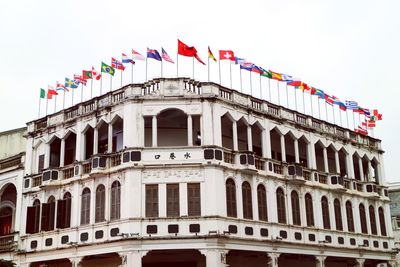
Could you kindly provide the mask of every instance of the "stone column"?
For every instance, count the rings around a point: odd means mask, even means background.
[[[64,167],[65,157],[65,139],[61,139],[60,152],[60,167]]]
[[[329,173],[329,167],[328,163],[327,148],[325,147],[323,147],[323,155],[324,167],[324,171],[327,173]]]
[[[155,114],[152,118],[152,147],[157,147],[158,143],[157,145],[157,117]]]
[[[268,148],[267,141],[267,137],[266,133],[267,131],[266,129],[262,129],[261,134],[261,140],[262,156],[263,158],[267,158],[268,156],[268,151],[267,153]]]
[[[107,145],[108,147],[107,152],[110,153],[112,152],[113,142],[112,138],[113,136],[113,126],[110,121],[110,124],[108,124],[108,145]]]
[[[83,258],[81,257],[75,257],[73,258],[69,258],[69,259],[71,263],[71,267],[81,267],[81,263]]]
[[[93,147],[93,153],[94,155],[98,154],[98,129],[96,126],[94,129]]]
[[[357,260],[356,258],[356,265],[354,266],[359,267],[363,267],[364,265],[365,259],[358,258]]]
[[[128,267],[141,267],[142,265],[142,258],[149,252],[147,251],[139,251],[138,250],[134,251],[122,252],[118,253],[121,259],[121,265],[119,266]]]
[[[286,156],[285,141],[284,135],[280,135],[280,142],[281,148],[282,162],[286,162]]]
[[[278,261],[280,254],[281,253],[268,253],[269,260],[267,264],[268,266],[269,267],[278,267]]]
[[[316,260],[316,267],[325,267],[325,264],[326,256],[315,256]]]
[[[359,169],[360,177],[360,181],[364,181],[364,175],[362,162],[362,158],[360,158],[358,159]]]
[[[340,174],[340,167],[339,152],[337,151],[335,151],[335,159],[336,169],[336,173]]]
[[[346,154],[347,168],[347,173],[349,178],[353,178],[354,179],[355,177],[354,172],[354,168],[353,159],[351,155],[350,154]]]
[[[374,178],[374,171],[372,167],[371,161],[369,159],[368,162],[368,175],[367,180],[370,181],[374,181],[373,176]]]
[[[294,139],[294,145],[295,161],[296,163],[300,163],[299,148],[298,144],[298,140],[296,139]]]
[[[206,267],[227,267],[227,258],[228,250],[212,249],[203,249],[199,252],[204,255],[205,255],[206,259]]]
[[[44,166],[45,170],[47,168],[49,168],[50,164],[50,145],[51,144],[47,143],[45,145],[45,159]]]
[[[247,128],[247,137],[248,151],[253,151],[252,144],[252,130],[250,125],[248,125]]]
[[[193,116],[189,115],[187,117],[187,130],[188,146],[193,146],[193,130],[192,121],[192,117]]]
[[[234,151],[238,151],[238,145],[237,128],[237,122],[235,121],[233,122],[232,123],[232,131],[233,145],[233,149]]]

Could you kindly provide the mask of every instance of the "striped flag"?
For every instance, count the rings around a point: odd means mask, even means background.
[[[133,60],[134,59],[144,61],[145,59],[145,57],[136,51],[132,49]]]
[[[358,102],[354,101],[350,101],[346,100],[345,103],[346,108],[350,110],[354,110],[358,109]]]
[[[217,61],[212,52],[209,46],[208,47],[208,58],[212,59],[215,63]]]
[[[163,48],[162,49],[162,56],[161,54],[162,59],[173,64],[174,64],[174,62]]]

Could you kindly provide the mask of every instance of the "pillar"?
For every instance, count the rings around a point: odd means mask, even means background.
[[[234,151],[238,151],[238,145],[237,128],[237,122],[235,121],[233,121],[232,126],[232,130],[233,134],[232,132],[233,144],[233,149]]]
[[[192,120],[192,116],[190,115],[188,115],[187,120],[187,131],[188,137],[187,135],[188,141],[188,146],[193,146],[193,131]]]
[[[152,118],[152,147],[157,147],[157,117],[155,114]]]
[[[248,151],[253,151],[252,144],[252,130],[250,125],[248,125],[247,128],[247,137]]]
[[[300,163],[299,152],[298,140],[296,139],[294,139],[294,145],[295,161],[296,163]]]
[[[268,267],[278,267],[278,261],[280,254],[278,253],[268,253],[269,260],[268,263]]]
[[[210,249],[203,249],[199,252],[204,255],[205,255],[206,259],[206,267],[226,267],[228,266],[226,262],[227,258],[228,250]]]
[[[280,142],[281,148],[282,162],[286,162],[286,156],[285,141],[284,135],[280,135]]]
[[[60,155],[60,167],[64,167],[65,155],[65,139],[61,139]]]
[[[359,166],[360,180],[360,181],[364,181],[364,175],[362,162],[362,158],[359,157],[358,162]]]
[[[365,259],[358,258],[357,260],[356,258],[356,265],[354,266],[359,267],[363,267],[364,265]]]
[[[267,131],[266,129],[262,129],[261,134],[261,142],[262,152],[262,156],[263,158],[267,158],[268,156],[268,152],[267,137],[266,133]]]
[[[94,155],[98,154],[98,129],[96,126],[94,129],[93,147],[93,153]]]
[[[71,263],[71,267],[80,267],[81,265],[81,263],[83,258],[81,257],[77,257],[73,258],[69,258],[69,259]]]
[[[110,121],[110,124],[108,124],[108,147],[107,152],[110,153],[112,152],[113,142],[113,126]]]
[[[374,171],[372,167],[371,161],[369,159],[368,161],[368,175],[367,180],[369,181],[373,181],[374,179],[373,180],[374,175]]]
[[[323,155],[324,167],[324,171],[327,173],[329,173],[329,167],[328,163],[327,148],[325,147],[323,147]]]
[[[50,162],[50,143],[46,143],[45,146],[45,157],[44,168],[46,168],[44,169],[49,168]]]
[[[340,174],[340,167],[339,152],[337,151],[335,151],[335,159],[336,169],[336,173]]]
[[[325,264],[326,256],[315,256],[316,260],[316,267],[325,267]]]
[[[122,252],[118,253],[121,259],[121,267],[141,267],[142,265],[142,258],[149,252],[147,251],[139,251],[138,250],[134,251]]]

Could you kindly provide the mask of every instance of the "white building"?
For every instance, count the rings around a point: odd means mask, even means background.
[[[235,266],[375,266],[380,263],[394,264],[395,253],[380,140],[360,135],[348,130],[212,83],[202,83],[187,79],[158,79],[142,84],[133,84],[35,121],[28,123],[25,168],[19,235],[19,246],[14,255],[20,266],[127,266],[131,267],[180,266],[214,267]]]

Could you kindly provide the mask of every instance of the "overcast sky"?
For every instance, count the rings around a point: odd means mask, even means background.
[[[400,175],[396,166],[400,149],[398,108],[400,77],[400,35],[399,1],[350,1],[346,0],[324,1],[272,0],[254,1],[81,1],[76,0],[66,1],[4,1],[0,9],[0,91],[1,131],[24,126],[26,122],[37,118],[39,89],[44,88],[93,66],[99,70],[101,61],[109,63],[112,56],[120,59],[122,51],[130,56],[131,47],[144,55],[146,47],[159,49],[162,45],[175,62],[177,38],[197,48],[200,57],[207,63],[207,46],[210,45],[216,57],[218,49],[231,49],[238,56],[275,71],[292,75],[343,100],[356,100],[364,108],[377,108],[384,115],[374,132],[374,136],[383,140],[387,180],[399,181]],[[179,58],[179,75],[192,76],[191,61],[187,58]],[[134,82],[145,80],[145,62],[138,62],[134,68]],[[207,81],[207,67],[195,63],[195,79]],[[154,60],[148,62],[149,78],[160,75],[160,65]],[[176,65],[164,63],[164,76],[176,76]],[[223,84],[229,86],[229,66],[223,61]],[[211,67],[211,80],[218,82],[218,65],[214,63]],[[237,66],[232,66],[234,85],[238,90],[239,72]],[[244,92],[249,92],[248,73],[243,73]],[[123,74],[123,84],[130,82],[130,66]],[[103,79],[103,92],[110,88],[109,76]],[[120,85],[120,71],[113,80],[114,89]],[[99,94],[99,83],[94,82],[93,95]],[[259,97],[259,89],[253,80],[253,93]],[[268,84],[263,80],[262,86],[265,98]],[[84,100],[89,97],[90,86],[84,90]],[[75,103],[79,100],[80,88],[75,93]],[[60,95],[57,104],[61,107],[62,100]],[[49,104],[49,112],[54,110]],[[44,113],[44,101],[41,107]]]

